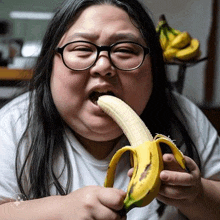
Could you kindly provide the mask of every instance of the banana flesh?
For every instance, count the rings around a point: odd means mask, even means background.
[[[170,147],[177,161],[182,168],[186,170],[185,161],[183,155],[173,142],[166,136],[158,134],[153,138],[150,132],[143,122],[133,109],[121,100],[112,96],[104,95],[99,98],[97,102],[101,109],[116,121],[116,122],[123,131],[131,145],[132,146],[126,146],[117,151],[109,163],[109,167],[106,176],[104,186],[107,187],[113,187],[114,183],[114,178],[117,164],[121,157],[126,151],[130,151],[132,156],[134,169],[133,174],[127,189],[127,194],[124,202],[124,206],[127,212],[134,207],[142,207],[148,205],[157,195],[159,191],[161,183],[160,178],[160,173],[163,169],[163,163],[162,154],[160,146],[160,143],[164,143]]]
[[[183,61],[187,61],[197,59],[200,55],[201,54],[200,49],[200,44],[199,40],[191,37],[189,33],[185,31],[183,32],[180,31],[173,28],[169,26],[164,15],[161,15],[156,30],[159,36],[160,43],[163,51],[164,60],[169,62],[172,61],[178,60]]]
[[[149,140],[152,141],[153,137],[148,129],[138,115],[125,103],[121,100],[115,97],[109,95],[105,95],[98,98],[97,104],[101,107],[104,112],[108,114],[111,118],[113,118],[123,131],[132,146],[137,146]],[[123,115],[127,117],[125,119]],[[125,106],[127,107],[122,107]]]

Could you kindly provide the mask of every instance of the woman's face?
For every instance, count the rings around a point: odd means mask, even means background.
[[[128,104],[140,115],[144,109],[148,101],[152,91],[152,77],[150,59],[147,55],[142,65],[138,69],[130,71],[125,71],[119,70],[113,67],[110,62],[107,51],[102,51],[99,56],[97,62],[89,69],[82,71],[72,71],[65,66],[60,55],[56,54],[54,58],[53,69],[51,79],[51,90],[54,102],[61,116],[68,125],[77,133],[84,138],[94,141],[105,141],[112,140],[120,136],[122,132],[115,122],[109,117],[97,106],[92,97],[95,93],[96,98],[100,93],[112,92],[116,96],[124,101]],[[82,40],[91,42],[99,46],[108,45],[121,41],[132,41],[147,46],[139,30],[135,27],[127,13],[123,10],[115,6],[107,5],[95,5],[88,8],[81,12],[76,20],[60,41],[58,46],[61,47],[70,42]]]

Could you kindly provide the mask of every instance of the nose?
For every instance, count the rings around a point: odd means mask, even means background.
[[[96,76],[98,75],[103,76],[113,77],[115,74],[115,69],[112,64],[107,51],[101,51],[96,62],[90,69],[90,71],[91,75]]]

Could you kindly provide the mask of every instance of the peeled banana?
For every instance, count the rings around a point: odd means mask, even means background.
[[[129,151],[131,152],[132,160],[132,164],[134,168],[133,174],[128,186],[126,197],[124,201],[124,207],[127,212],[134,207],[142,207],[148,205],[157,195],[159,191],[161,182],[160,179],[160,173],[163,169],[163,161],[160,147],[160,143],[164,143],[170,147],[177,161],[182,168],[186,170],[185,161],[183,155],[181,152],[171,140],[171,139],[163,135],[158,134],[154,138],[144,123],[133,109],[120,99],[109,95],[104,95],[98,98],[97,103],[105,113],[112,117],[123,131],[129,141],[131,146],[126,146],[118,150],[111,159],[105,180],[104,187],[113,187],[116,168],[117,164],[124,152]]]
[[[186,31],[182,32],[173,28],[171,28],[168,24],[164,15],[161,15],[156,29],[157,33],[159,34],[159,38],[160,42],[163,52],[164,60],[167,61],[172,61],[176,59],[179,60],[183,61],[187,61],[198,58],[200,54],[200,48],[199,44],[200,44],[199,40],[191,37],[191,35],[187,32]]]

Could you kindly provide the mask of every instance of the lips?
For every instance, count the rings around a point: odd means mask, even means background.
[[[111,91],[101,91],[103,92],[99,91],[94,91],[89,95],[89,99],[95,104],[97,104],[97,101],[100,96],[105,95],[110,95],[115,96],[115,94]]]

